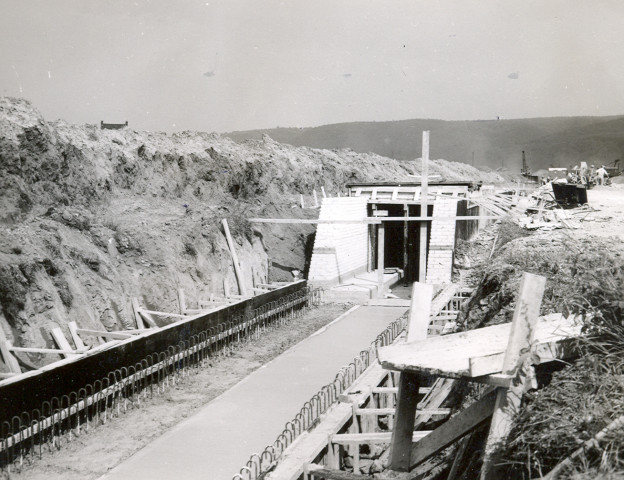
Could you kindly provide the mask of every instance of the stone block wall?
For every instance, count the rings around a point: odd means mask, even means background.
[[[355,275],[366,271],[368,267],[369,251],[368,224],[362,223],[354,223],[352,224],[319,224],[317,228],[308,279],[313,284],[317,286],[333,286]],[[367,199],[363,197],[330,197],[323,198],[319,215],[319,219],[325,220],[338,219],[346,219],[361,220],[367,217]]]

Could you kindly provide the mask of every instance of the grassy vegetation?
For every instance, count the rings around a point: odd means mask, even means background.
[[[506,464],[504,478],[533,479],[549,472],[557,463],[571,454],[584,442],[592,438],[615,419],[624,414],[624,256],[608,239],[575,240],[559,235],[521,237],[508,228],[503,235],[508,241],[498,251],[486,269],[483,282],[479,287],[479,296],[473,300],[463,315],[466,325],[472,328],[510,320],[515,306],[515,297],[523,271],[545,276],[547,281],[541,314],[557,312],[581,315],[586,336],[578,343],[579,360],[552,375],[552,381],[542,389],[530,392],[524,397],[522,409],[502,454]],[[624,430],[607,437],[598,448],[590,449],[562,478],[595,478],[599,475],[624,474]]]

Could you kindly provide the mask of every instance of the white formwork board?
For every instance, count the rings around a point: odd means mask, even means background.
[[[507,346],[511,325],[507,323],[443,336],[431,337],[424,340],[379,348],[379,359],[382,366],[388,370],[418,372],[425,372],[450,378],[473,377],[501,372],[504,353]],[[581,335],[581,325],[572,318],[566,318],[558,313],[540,318],[532,351],[536,353],[542,363],[557,358],[565,357],[569,349],[565,342]]]

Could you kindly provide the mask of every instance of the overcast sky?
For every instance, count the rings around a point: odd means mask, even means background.
[[[176,0],[0,0],[0,95],[28,97],[49,121],[60,117],[72,123],[129,122],[134,129],[226,131],[281,126],[301,127],[352,121],[377,121],[413,118],[478,119],[624,114],[624,3],[620,0],[474,0],[439,1],[431,0]]]

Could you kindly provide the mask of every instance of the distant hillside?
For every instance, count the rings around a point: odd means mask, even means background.
[[[530,167],[535,170],[552,166],[568,166],[583,160],[596,164],[609,163],[624,156],[624,116],[604,117],[565,117],[505,120],[471,121],[450,121],[421,119],[383,122],[361,122],[334,124],[310,128],[281,128],[227,133],[226,135],[238,142],[248,139],[260,139],[265,133],[276,141],[293,145],[332,149],[350,148],[359,153],[373,152],[380,155],[402,160],[418,158],[421,153],[421,131],[431,130],[431,158],[461,162],[494,168],[504,167],[511,172],[520,171],[523,149]]]

